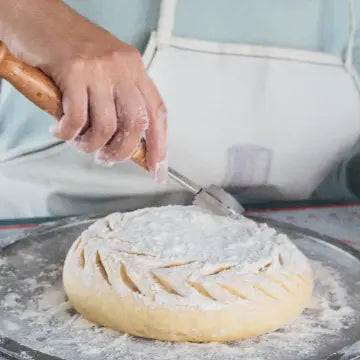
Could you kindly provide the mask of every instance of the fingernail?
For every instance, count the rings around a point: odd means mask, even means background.
[[[167,159],[165,159],[162,161],[157,163],[155,169],[155,178],[158,183],[164,185],[162,184],[166,184],[167,180],[168,172],[168,163]]]
[[[110,157],[109,154],[103,151],[99,150],[96,154],[96,159],[101,161],[105,161],[109,160]]]
[[[98,154],[102,152],[101,151],[97,152],[95,157],[94,162],[98,165],[106,167],[112,167],[115,163],[116,162],[106,160],[102,158],[103,154]]]
[[[75,140],[74,139],[73,144],[77,150],[78,149],[80,151],[84,151],[85,145],[84,143],[80,141]]]

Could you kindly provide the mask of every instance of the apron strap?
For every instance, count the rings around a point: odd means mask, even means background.
[[[346,51],[345,60],[345,64],[346,68],[350,68],[353,64],[353,56],[354,46],[356,31],[356,21],[355,12],[354,1],[352,0],[347,0],[348,4],[349,12],[349,28],[350,26],[349,33],[348,42]]]
[[[349,28],[350,26],[349,33],[348,42],[345,56],[344,65],[345,68],[352,77],[356,86],[358,91],[360,92],[360,78],[358,73],[354,66],[353,59],[353,54],[355,45],[356,29],[357,24],[356,23],[356,18],[354,0],[347,0],[348,4],[349,14]]]
[[[159,18],[158,24],[157,35],[158,44],[160,47],[168,45],[173,31],[175,17],[176,11],[176,0],[162,0],[161,3]]]

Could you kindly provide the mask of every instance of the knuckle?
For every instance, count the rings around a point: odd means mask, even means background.
[[[128,55],[131,62],[135,68],[140,69],[144,69],[143,59],[141,54],[140,52],[137,48],[133,47],[132,47],[129,52]]]
[[[80,74],[86,74],[90,71],[95,71],[96,73],[102,70],[104,66],[105,58],[103,57],[81,58],[83,57],[73,57],[67,61],[65,65],[66,74],[67,80],[74,76],[78,76]]]
[[[77,73],[84,70],[86,63],[84,59],[80,57],[74,57],[70,59],[69,59],[67,63],[67,66],[68,74]]]
[[[110,57],[110,58],[113,62],[118,63],[122,61],[123,61],[124,57],[124,53],[122,51],[118,50],[115,50],[111,52]]]
[[[135,60],[143,62],[142,61],[142,56],[140,52],[137,48],[133,47],[131,47],[129,51],[129,53],[130,57],[131,57]]]
[[[122,49],[114,51],[111,55],[111,60],[114,66],[121,68],[121,72],[122,76],[133,77],[138,77],[139,73],[142,74],[144,68],[142,56],[139,50],[132,46],[128,46],[126,49]]]
[[[107,62],[106,58],[104,57],[96,57],[91,60],[89,66],[97,72],[95,73],[101,75],[104,71],[105,66]]]

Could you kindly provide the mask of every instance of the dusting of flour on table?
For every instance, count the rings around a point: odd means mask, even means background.
[[[67,300],[62,285],[61,277],[64,258],[73,241],[90,223],[86,221],[37,236],[37,241],[25,241],[14,245],[14,249],[5,250],[6,262],[0,268],[0,335],[11,338],[22,344],[43,352],[68,360],[141,360],[155,358],[159,360],[239,360],[296,360],[300,359],[317,360],[325,358],[329,353],[338,349],[347,344],[353,333],[359,334],[360,313],[358,309],[359,297],[353,293],[354,284],[360,278],[355,274],[350,280],[342,276],[334,260],[333,264],[326,256],[326,262],[310,261],[314,274],[314,290],[312,299],[302,315],[291,324],[277,331],[247,340],[224,343],[203,344],[193,343],[177,343],[153,341],[121,334],[91,323],[75,312]],[[308,242],[306,254],[312,257],[312,253],[316,250],[315,258],[324,251],[325,247],[318,247],[316,242],[301,237],[297,246]],[[18,255],[23,248],[23,256]],[[346,262],[353,261],[349,257]]]
[[[54,278],[54,283],[38,283],[34,288],[43,289],[24,306],[16,302],[17,294],[10,294],[0,302],[0,308],[7,308],[6,314],[0,312],[0,317],[4,316],[10,320],[0,321],[0,332],[10,334],[17,340],[35,349],[71,360],[72,359],[148,359],[154,356],[158,359],[195,359],[199,360],[234,359],[240,356],[242,360],[259,359],[263,360],[272,359],[274,351],[281,349],[299,354],[299,358],[307,358],[322,341],[324,337],[330,338],[337,335],[340,330],[350,326],[353,322],[354,311],[348,304],[348,295],[341,285],[341,279],[338,273],[330,268],[319,263],[312,262],[314,273],[315,283],[314,294],[308,307],[298,319],[283,329],[247,340],[213,344],[175,343],[148,340],[120,334],[96,325],[88,321],[78,314],[71,310],[71,306],[66,299],[60,279],[55,280],[60,274],[60,268]],[[19,328],[19,321],[27,324],[28,328]],[[280,354],[278,359],[283,359]]]

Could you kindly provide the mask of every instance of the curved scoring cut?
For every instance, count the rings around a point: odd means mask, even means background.
[[[99,251],[97,251],[96,254],[96,259],[95,259],[97,267],[99,270],[104,280],[110,285],[111,285],[108,275],[102,261]]]
[[[225,289],[231,293],[232,294],[244,300],[248,300],[249,298],[238,290],[239,289],[234,288],[234,287],[227,284],[218,283],[219,286]]]
[[[301,281],[299,281],[298,277],[293,275],[292,276],[288,274],[285,272],[281,272],[281,275],[297,286],[301,286]]]
[[[82,240],[80,237],[75,244],[74,249],[75,250],[77,250],[82,242]]]
[[[127,272],[125,265],[122,262],[120,268],[120,273],[122,280],[124,283],[131,291],[136,292],[142,294],[138,287],[137,286],[130,277]]]
[[[108,230],[109,231],[113,231],[113,229],[111,225],[109,220],[106,220],[105,223]]]
[[[260,268],[259,268],[258,272],[263,272],[267,270],[272,264],[272,262],[270,262],[268,263]]]
[[[305,283],[308,283],[308,279],[303,276],[302,274],[298,274],[297,277]]]
[[[224,265],[226,266],[222,266],[217,269],[216,270],[209,273],[206,275],[214,275],[233,268],[235,266],[233,265]]]
[[[155,281],[160,285],[163,290],[170,294],[178,295],[179,296],[184,296],[181,294],[172,287],[169,282],[168,282],[158,275],[152,272],[152,276]]]
[[[192,261],[176,262],[175,262],[168,264],[157,267],[159,268],[169,268],[182,266],[194,263],[195,262],[197,261],[194,260],[190,260]]]
[[[285,264],[284,263],[283,259],[280,253],[278,256],[278,258],[279,264],[281,265]]]
[[[187,280],[186,283],[193,288],[199,293],[202,295],[215,301],[217,301],[217,299],[212,296],[205,288],[202,284],[193,281]]]
[[[86,249],[82,248],[80,253],[79,262],[81,268],[84,268],[85,266],[86,261],[85,258],[85,250]]]
[[[280,285],[281,287],[289,293],[291,294],[295,294],[294,293],[289,287],[280,277],[273,274],[265,273],[262,276],[269,278]]]
[[[155,257],[155,256],[150,254],[134,251],[129,251],[121,250],[119,251],[130,255],[146,256],[151,257]]]
[[[261,292],[266,296],[275,300],[279,300],[279,299],[267,290],[261,285],[256,283],[254,283],[253,282],[252,287],[255,289]]]

